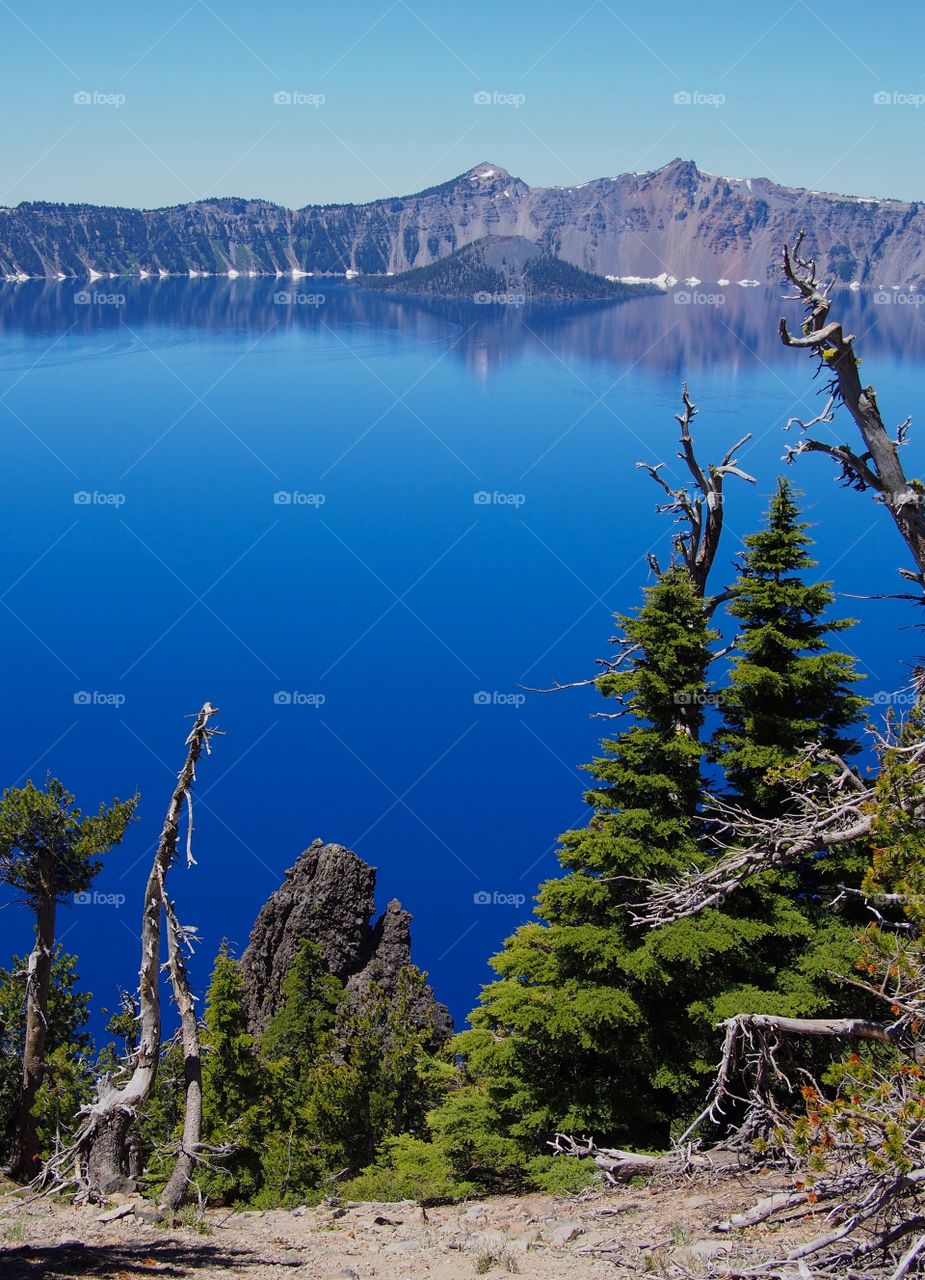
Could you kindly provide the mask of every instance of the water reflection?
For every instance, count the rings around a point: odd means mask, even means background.
[[[316,277],[298,281],[220,278],[28,282],[0,285],[0,338],[113,334],[113,349],[132,346],[133,330],[159,331],[158,342],[183,341],[202,331],[236,338],[272,333],[297,338],[300,332],[358,330],[386,338],[446,346],[480,378],[528,354],[550,353],[562,361],[589,360],[625,368],[634,364],[677,376],[714,368],[753,367],[756,359],[770,365],[793,359],[780,346],[776,323],[782,313],[795,320],[800,308],[776,289],[706,286],[624,304],[481,306],[463,302],[411,299],[363,290],[338,279]],[[918,359],[925,355],[925,307],[914,297],[845,291],[836,300],[835,313],[859,339],[859,348],[866,354]]]

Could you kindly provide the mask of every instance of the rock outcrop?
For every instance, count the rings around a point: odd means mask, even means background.
[[[381,917],[374,923],[376,871],[344,846],[316,840],[286,872],[283,884],[270,897],[258,914],[240,963],[251,1030],[259,1035],[280,1006],[282,984],[301,942],[307,938],[320,945],[328,970],[350,989],[359,992],[373,980],[393,992],[402,969],[411,964],[410,916],[396,900],[390,901]],[[450,1014],[428,987],[413,1014],[416,1023],[431,1032],[434,1045],[443,1043],[453,1031]]]
[[[32,202],[0,208],[0,277],[125,273],[330,272],[387,273],[423,267],[487,236],[523,236],[566,261],[601,276],[775,282],[779,279],[780,248],[803,226],[807,234],[805,248],[817,258],[822,276],[888,288],[925,282],[925,207],[918,202],[840,195],[783,186],[764,178],[727,177],[704,172],[692,161],[676,159],[656,170],[598,179],[570,187],[532,187],[495,165],[484,163],[451,180],[418,193],[361,204],[308,206],[294,211],[265,201],[234,198],[205,200],[169,208],[146,210]]]

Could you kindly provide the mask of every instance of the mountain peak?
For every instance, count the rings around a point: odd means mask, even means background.
[[[667,174],[683,174],[693,176],[702,176],[698,166],[694,160],[686,160],[680,157],[675,157],[660,168],[656,173]]]
[[[475,166],[462,176],[472,182],[481,181],[510,180],[512,175],[506,169],[488,162],[483,162]]]

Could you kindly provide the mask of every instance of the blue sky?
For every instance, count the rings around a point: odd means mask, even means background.
[[[836,24],[830,10],[798,1],[744,7],[738,0],[640,5],[611,0],[565,5],[548,0],[443,4],[430,0],[360,0],[338,5],[281,0],[260,5],[238,0],[174,0],[137,5],[98,0],[90,7],[57,0],[0,0],[0,46],[5,54],[0,106],[5,125],[0,146],[0,203],[37,199],[157,206],[212,195],[247,195],[290,204],[372,199],[431,186],[487,158],[536,185],[572,183],[628,170],[656,168],[678,154],[709,171],[858,194],[921,196],[925,109],[922,29],[914,9],[895,0],[842,2]]]

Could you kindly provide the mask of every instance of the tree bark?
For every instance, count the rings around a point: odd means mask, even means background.
[[[44,1076],[45,1065],[44,1060],[47,1031],[46,1013],[50,994],[52,962],[55,942],[57,887],[54,857],[50,850],[44,850],[37,856],[40,887],[36,913],[36,936],[28,967],[26,1019],[20,1094],[10,1123],[10,1172],[13,1179],[29,1181],[39,1172],[41,1153],[33,1110],[37,1094]]]
[[[783,1016],[756,1014],[742,1014],[728,1020],[727,1025],[734,1024],[743,1029],[776,1032],[786,1035],[843,1040],[865,1040],[891,1044],[896,1044],[896,1037],[890,1025],[859,1018],[806,1019]]]
[[[172,1209],[178,1208],[186,1195],[196,1163],[201,1137],[203,1100],[202,1091],[201,1055],[197,1017],[182,954],[182,933],[172,904],[165,901],[168,947],[168,966],[174,995],[180,1016],[184,1062],[185,1097],[184,1106],[184,1120],[179,1154],[172,1174],[160,1197],[161,1204]]]

